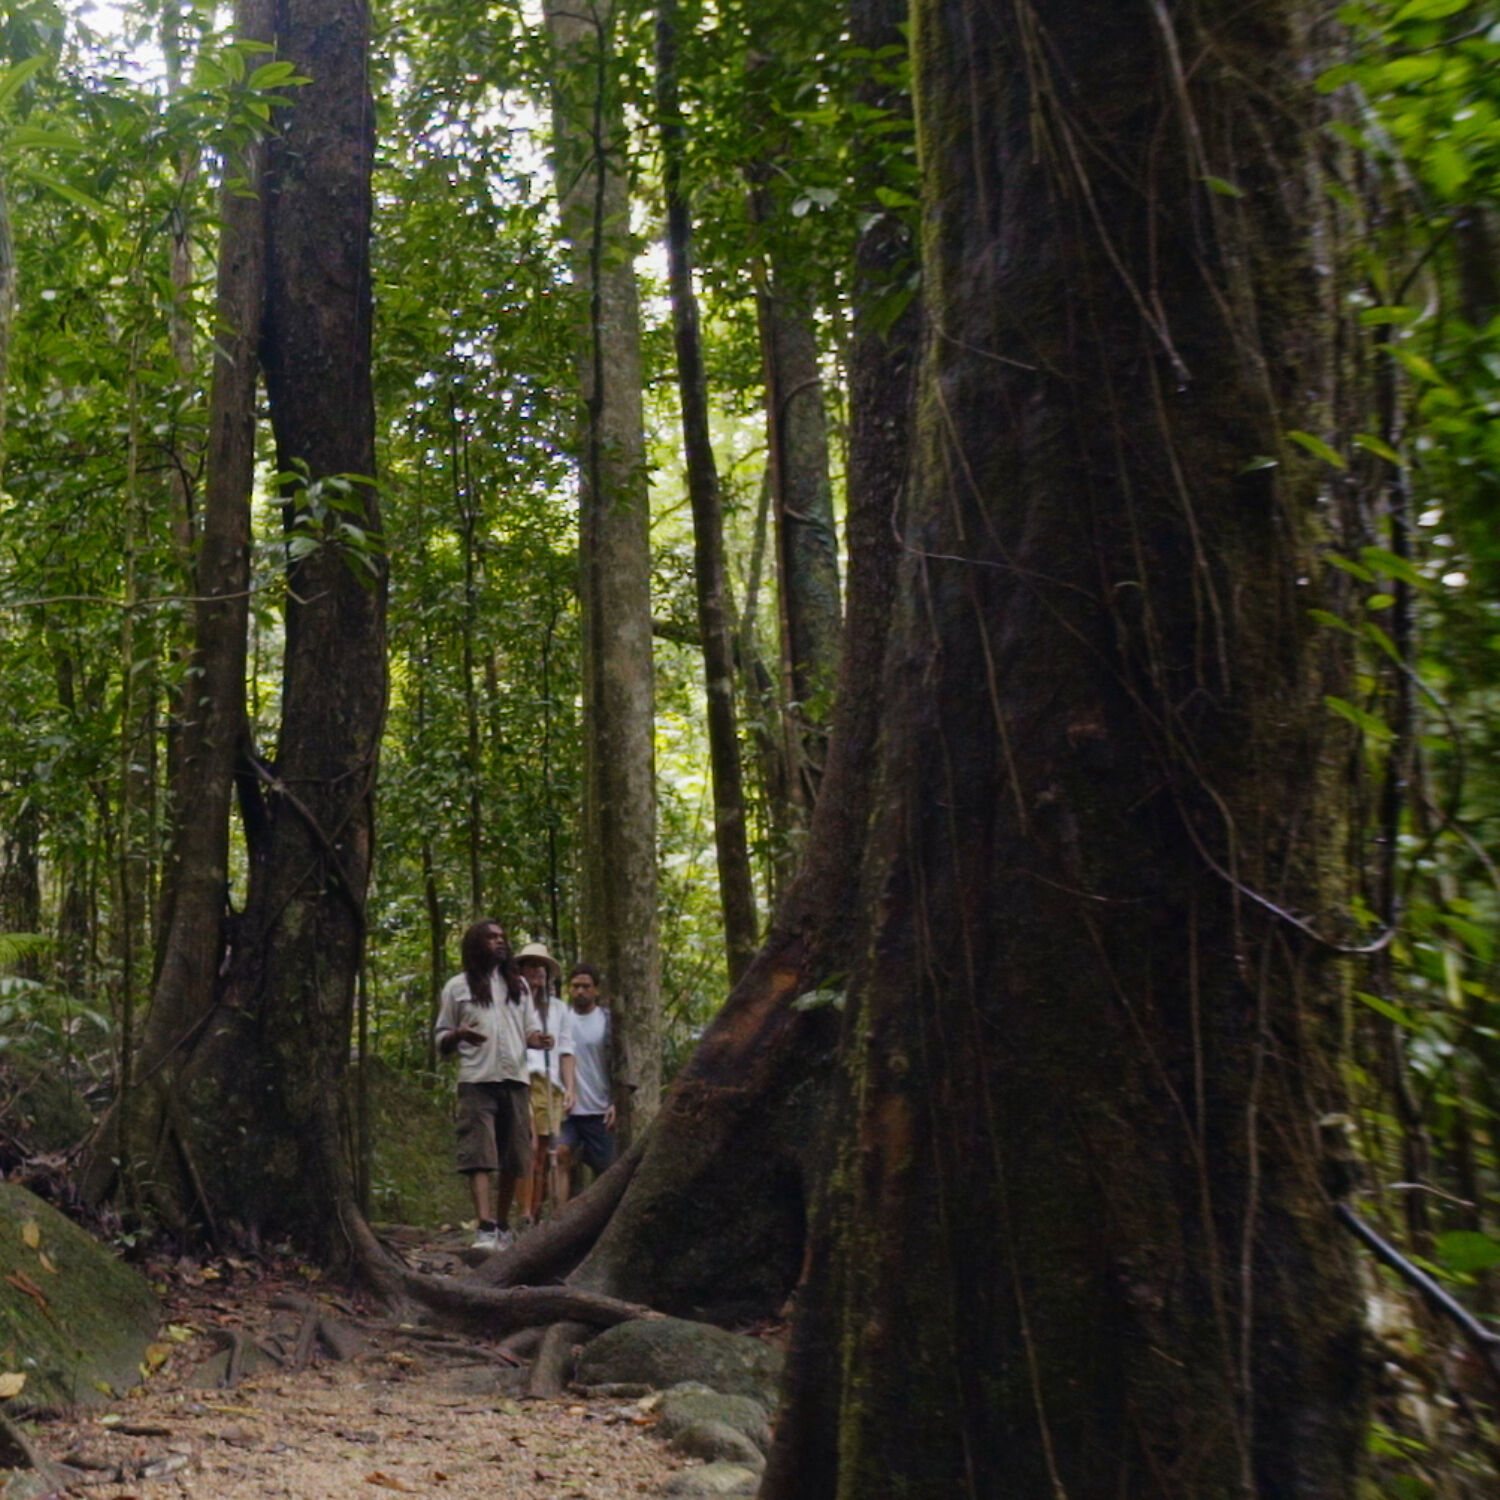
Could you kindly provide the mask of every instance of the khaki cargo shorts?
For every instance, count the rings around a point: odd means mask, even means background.
[[[530,1081],[530,1102],[531,1114],[536,1134],[540,1136],[547,1136],[555,1133],[554,1120],[559,1128],[567,1112],[563,1107],[564,1091],[556,1083],[550,1084],[551,1103],[549,1115],[549,1080],[540,1074],[532,1074]]]
[[[458,1172],[497,1171],[521,1177],[530,1171],[532,1158],[528,1085],[515,1082],[459,1083],[456,1114],[457,1168]]]

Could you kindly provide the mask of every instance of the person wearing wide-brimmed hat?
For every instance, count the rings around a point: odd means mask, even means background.
[[[533,1171],[518,1185],[517,1202],[523,1228],[540,1216],[544,1200],[559,1201],[555,1179],[557,1162],[556,1141],[560,1124],[574,1101],[574,1062],[570,1010],[556,996],[562,969],[543,943],[531,942],[520,949],[516,956],[518,968],[530,987],[544,1030],[553,1040],[552,1048],[528,1050],[533,1149]]]

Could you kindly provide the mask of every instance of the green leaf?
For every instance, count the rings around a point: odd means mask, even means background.
[[[99,199],[67,182],[50,174],[40,172],[28,166],[20,170],[19,174],[70,202],[93,213],[102,215],[108,212],[106,205]]]
[[[1244,191],[1225,179],[1211,175],[1206,175],[1201,179],[1204,183],[1213,193],[1223,196],[1235,198],[1241,198],[1246,197]]]
[[[298,76],[295,63],[282,59],[263,64],[255,69],[248,78],[247,85],[251,90],[262,91],[293,84],[304,84],[311,81],[308,77]]]
[[[1391,24],[1398,25],[1411,20],[1434,20],[1453,15],[1468,8],[1473,0],[1409,0],[1391,19]]]
[[[1441,385],[1445,384],[1443,378],[1429,361],[1412,351],[1397,345],[1387,345],[1390,354],[1397,359],[1409,373],[1430,384]]]
[[[1360,549],[1360,560],[1376,574],[1404,582],[1414,587],[1424,589],[1429,587],[1429,581],[1407,560],[1386,549],[1374,546],[1367,546]]]
[[[1423,163],[1424,173],[1443,197],[1451,200],[1457,198],[1470,179],[1471,169],[1465,156],[1450,141],[1437,139],[1430,147]]]
[[[84,143],[66,132],[37,126],[21,125],[6,132],[1,148],[7,154],[20,149],[41,149],[76,152],[84,149]]]
[[[1348,622],[1338,615],[1322,609],[1310,609],[1308,613],[1310,618],[1326,627],[1336,629],[1346,633],[1354,633],[1354,629]]]
[[[1361,991],[1355,991],[1355,997],[1371,1009],[1385,1018],[1406,1029],[1417,1030],[1421,1029],[1420,1022],[1403,1008],[1378,996]]]
[[[1500,1242],[1478,1231],[1457,1230],[1438,1235],[1435,1242],[1436,1255],[1447,1269],[1461,1273],[1475,1273],[1500,1265]]]
[[[1363,733],[1380,742],[1390,742],[1394,737],[1394,732],[1385,722],[1345,699],[1332,695],[1325,695],[1323,702],[1329,709],[1352,724]]]
[[[1397,468],[1406,468],[1406,463],[1397,451],[1377,437],[1367,434],[1358,434],[1352,440],[1354,446],[1384,459]]]
[[[47,56],[41,52],[13,66],[0,75],[0,111],[12,102],[21,89],[47,62]]]
[[[1256,455],[1250,459],[1238,473],[1243,475],[1274,468],[1278,466],[1278,459],[1265,455]]]
[[[1367,584],[1373,584],[1376,575],[1367,568],[1337,553],[1327,553],[1323,559],[1327,564],[1344,572]]]
[[[1291,430],[1287,435],[1291,440],[1315,456],[1341,470],[1347,470],[1347,462],[1340,454],[1320,438],[1301,430]]]

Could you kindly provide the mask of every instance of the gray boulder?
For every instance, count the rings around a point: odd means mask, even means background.
[[[756,1470],[731,1463],[711,1463],[682,1471],[671,1479],[664,1488],[663,1494],[670,1497],[724,1496],[745,1497],[754,1496],[759,1485],[759,1476]]]
[[[672,1318],[645,1318],[614,1325],[585,1346],[579,1361],[577,1379],[584,1386],[642,1384],[661,1391],[683,1382],[698,1381],[720,1393],[753,1397],[768,1411],[775,1403],[783,1361],[781,1354],[753,1337],[728,1332],[713,1325]]]
[[[679,1435],[703,1424],[726,1426],[750,1441],[761,1454],[769,1452],[771,1436],[765,1408],[752,1396],[722,1394],[695,1382],[674,1387],[663,1395],[658,1408],[658,1433],[670,1443]]]
[[[714,1421],[700,1421],[679,1429],[668,1443],[675,1452],[712,1462],[721,1462],[739,1465],[758,1471],[764,1468],[766,1460],[760,1448],[747,1436],[725,1423]]]

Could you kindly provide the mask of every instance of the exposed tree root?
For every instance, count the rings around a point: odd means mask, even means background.
[[[563,1394],[571,1375],[574,1349],[595,1331],[582,1322],[561,1321],[551,1325],[546,1331],[533,1361],[528,1383],[528,1395],[539,1398],[554,1398]]]
[[[538,1284],[563,1279],[591,1249],[622,1198],[641,1160],[646,1138],[638,1141],[585,1191],[568,1202],[560,1212],[531,1231],[504,1253],[487,1257],[473,1272],[473,1280],[495,1288]]]
[[[649,1307],[594,1292],[563,1286],[528,1286],[494,1287],[465,1280],[414,1272],[383,1246],[352,1203],[345,1203],[342,1220],[354,1267],[376,1295],[395,1311],[424,1312],[442,1325],[488,1338],[567,1319],[600,1328],[636,1318],[656,1315]]]

